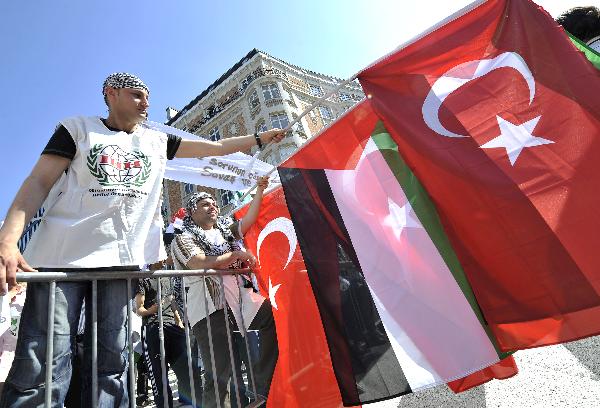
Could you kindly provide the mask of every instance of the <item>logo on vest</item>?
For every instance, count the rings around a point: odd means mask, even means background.
[[[87,158],[87,166],[91,173],[99,182],[103,186],[122,186],[129,187],[134,186],[138,187],[144,184],[149,178],[151,171],[151,164],[149,158],[139,150],[134,150],[130,152],[126,152],[117,145],[108,145],[96,144],[91,149]]]

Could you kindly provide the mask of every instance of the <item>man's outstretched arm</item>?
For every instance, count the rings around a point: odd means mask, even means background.
[[[240,151],[245,151],[258,144],[253,134],[244,136],[232,137],[215,142],[202,139],[196,140],[182,140],[180,145],[175,155],[178,158],[196,158],[210,156],[221,156]],[[280,129],[275,129],[264,132],[258,134],[262,145],[273,142],[278,142],[282,140],[286,132]]]
[[[5,285],[8,281],[9,289],[16,285],[16,270],[29,271],[34,271],[27,263],[18,249],[17,244],[25,226],[40,207],[53,186],[70,164],[70,159],[54,155],[41,155],[31,172],[21,186],[7,214],[3,225],[0,231],[0,294],[5,295]]]

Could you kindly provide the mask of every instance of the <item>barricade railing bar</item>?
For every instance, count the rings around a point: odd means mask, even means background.
[[[193,299],[204,303],[209,344],[216,403],[220,408],[222,398],[219,394],[218,375],[215,364],[214,343],[208,304],[206,278],[215,276],[224,297],[225,291],[223,276],[232,275],[250,275],[251,269],[233,269],[217,270],[213,269],[137,271],[127,270],[101,271],[78,270],[70,269],[64,272],[17,272],[17,282],[30,282],[49,283],[45,379],[45,407],[52,408],[52,397],[55,311],[57,282],[68,281],[88,281],[92,284],[91,327],[92,408],[98,407],[98,281],[113,280],[125,280],[127,287],[127,328],[129,404],[131,408],[136,408],[135,378],[132,322],[134,296],[132,281],[145,278],[157,279],[156,302],[159,306],[157,311],[159,326],[159,336],[163,406],[169,407],[167,387],[168,381],[167,365],[165,353],[165,340],[163,326],[163,295],[159,278],[188,277],[202,277],[203,299]],[[201,401],[197,401],[195,388],[190,336],[191,335],[188,311],[188,301],[185,285],[182,285],[183,317],[186,345],[186,356],[192,406],[199,406]],[[226,303],[224,314],[230,360],[232,369],[231,378],[236,395],[237,406],[241,408],[240,388],[243,384],[238,384],[237,366],[234,360],[234,342],[229,322],[229,311]],[[248,385],[252,387],[252,394],[257,397],[256,386],[254,379],[253,364],[240,302],[240,314],[243,323],[238,328],[244,340],[247,357],[246,371]],[[238,281],[239,294],[241,299],[241,288]],[[154,402],[160,406],[159,402]]]

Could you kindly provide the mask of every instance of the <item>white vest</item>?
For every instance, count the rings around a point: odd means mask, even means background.
[[[160,212],[163,174],[165,169],[167,144],[166,134],[139,126],[132,134],[109,130],[98,117],[73,117],[60,122],[71,134],[76,146],[76,153],[66,173],[53,188],[46,203],[47,207],[43,219],[24,252],[25,259],[34,267],[78,267],[85,268],[149,264],[167,258],[161,238],[163,222]]]

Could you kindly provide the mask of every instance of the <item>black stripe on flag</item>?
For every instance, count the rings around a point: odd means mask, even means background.
[[[395,356],[361,269],[324,171],[286,168],[278,168],[288,206],[320,314],[329,347],[334,370],[345,406],[350,406],[379,401],[410,393],[411,389]]]

